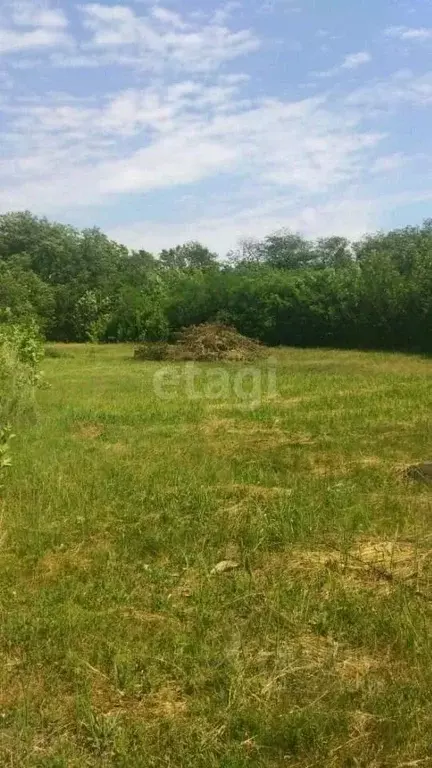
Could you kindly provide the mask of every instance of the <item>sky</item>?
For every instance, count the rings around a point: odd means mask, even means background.
[[[432,215],[432,0],[160,0],[77,2],[73,0],[0,0],[0,211],[25,210],[80,227],[97,226],[127,246],[155,251],[194,239],[223,255],[245,237],[259,238],[285,227],[313,238],[335,234],[356,238],[366,232],[418,223]]]

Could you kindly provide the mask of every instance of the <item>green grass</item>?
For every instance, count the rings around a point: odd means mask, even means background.
[[[431,457],[432,361],[418,357],[316,350],[277,351],[278,394],[249,409],[231,394],[224,399],[187,399],[181,385],[175,398],[160,401],[153,393],[153,377],[161,364],[132,361],[130,347],[69,346],[66,353],[44,360],[49,389],[39,391],[38,420],[20,431],[14,443],[14,463],[3,490],[0,562],[0,765],[52,768],[110,766],[117,768],[242,768],[246,766],[344,766],[432,766],[432,488],[403,480],[402,467]],[[239,569],[211,576],[213,566],[225,558],[239,561]],[[200,365],[202,388],[216,367]],[[232,364],[225,367],[232,379],[239,367]]]

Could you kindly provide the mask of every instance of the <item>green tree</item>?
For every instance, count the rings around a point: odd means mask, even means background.
[[[263,248],[263,258],[268,265],[280,269],[294,270],[306,268],[314,264],[316,257],[314,247],[312,242],[307,240],[299,234],[291,232],[288,230],[281,230],[270,235],[265,238]]]
[[[45,282],[51,284],[65,283],[72,279],[80,268],[79,233],[71,227],[51,222],[44,218],[38,218],[27,211],[0,215],[0,259],[5,260],[24,253],[29,257],[31,269]]]
[[[87,290],[77,301],[74,308],[73,319],[76,340],[81,341],[88,341],[95,342],[103,339],[110,320],[110,299],[102,296],[97,292],[93,290]]]
[[[162,277],[156,272],[147,275],[146,282],[137,287],[129,284],[122,286],[113,300],[113,305],[110,319],[105,334],[105,340],[128,341],[144,340],[149,341],[165,340],[169,332],[169,325],[166,315],[167,287]]]
[[[7,313],[11,321],[17,323],[27,322],[34,318],[42,331],[49,331],[53,323],[55,306],[54,290],[46,284],[29,268],[30,257],[23,256],[12,256],[6,261],[0,261],[0,315]]]
[[[191,241],[167,250],[162,250],[159,256],[160,263],[163,267],[171,269],[198,268],[203,269],[217,265],[217,254],[213,253],[206,247],[196,241]]]
[[[349,241],[345,237],[331,236],[333,237],[322,238],[318,239],[315,244],[315,259],[318,266],[325,267],[331,267],[337,269],[348,266],[352,263],[353,257]]]

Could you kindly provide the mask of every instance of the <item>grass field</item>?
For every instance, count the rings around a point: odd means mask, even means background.
[[[3,491],[0,584],[0,765],[53,768],[105,766],[120,768],[230,768],[284,766],[396,767],[432,765],[432,488],[403,479],[405,465],[432,457],[432,361],[418,357],[316,350],[277,351],[277,393],[264,391],[259,403],[250,408],[231,391],[224,398],[198,397],[190,401],[181,381],[169,400],[155,397],[152,379],[161,364],[132,361],[130,348],[70,346],[44,362],[49,389],[40,390],[37,420],[20,431],[14,443],[14,462]],[[235,570],[212,575],[211,569],[226,558],[240,564]],[[201,364],[197,386],[207,387],[215,367]],[[232,381],[239,367],[229,363],[225,369]]]

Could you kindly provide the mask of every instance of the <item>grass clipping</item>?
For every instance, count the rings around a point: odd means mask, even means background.
[[[137,347],[134,354],[135,359],[144,360],[201,361],[250,361],[259,358],[262,354],[263,348],[259,342],[244,336],[231,327],[220,324],[212,324],[208,323],[183,329],[177,336],[174,344],[146,342]]]

